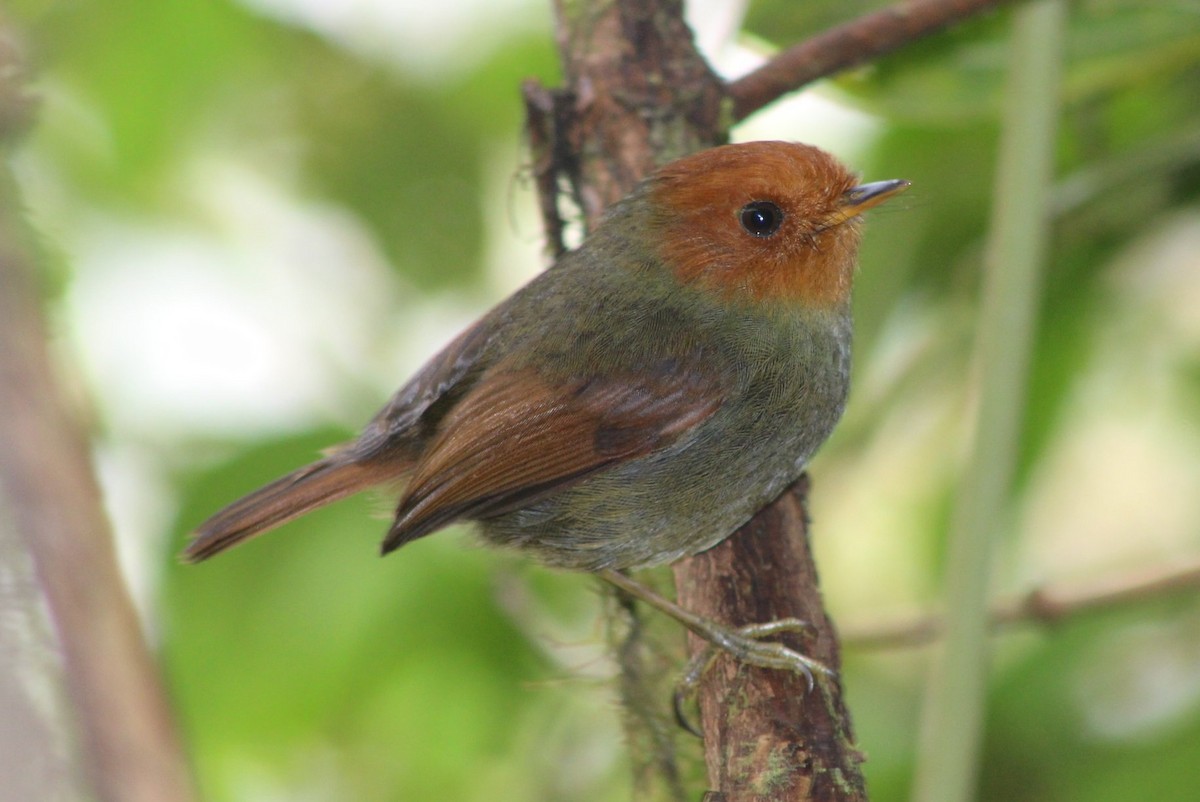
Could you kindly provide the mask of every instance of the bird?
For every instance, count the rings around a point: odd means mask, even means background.
[[[397,391],[354,440],[223,508],[197,527],[182,557],[198,562],[327,504],[370,488],[397,486],[400,494],[381,548],[384,555],[459,520],[475,522],[484,542],[521,550],[549,566],[592,572],[621,584],[629,570],[676,561],[720,543],[797,479],[842,415],[850,384],[852,326],[850,304],[864,212],[909,188],[905,179],[863,183],[833,156],[812,145],[780,140],[722,145],[685,156],[656,170],[608,210],[585,240],[455,338]],[[737,634],[707,632],[710,640]]]

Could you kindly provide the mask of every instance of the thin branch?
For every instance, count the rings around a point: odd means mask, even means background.
[[[989,620],[993,629],[1004,629],[1025,624],[1053,625],[1065,620],[1133,604],[1148,603],[1184,593],[1193,594],[1200,592],[1200,556],[1184,563],[1127,572],[1079,583],[1042,586],[1021,595],[998,601],[989,612]],[[912,647],[927,644],[941,637],[945,623],[940,616],[932,614],[910,614],[883,621],[851,623],[840,628],[844,644],[847,648],[876,649]]]
[[[927,36],[940,32],[964,20],[1009,3],[1015,0],[913,0],[870,14],[817,35],[786,50],[755,71],[731,83],[728,90],[734,101],[734,118],[741,120],[782,96],[820,78],[869,62]]]

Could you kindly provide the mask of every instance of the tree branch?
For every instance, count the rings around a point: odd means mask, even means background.
[[[1054,625],[1064,620],[1132,604],[1149,602],[1184,593],[1195,594],[1200,588],[1200,557],[1186,562],[1112,575],[1080,583],[1046,585],[1021,595],[998,601],[989,612],[990,625],[998,629],[1024,624]],[[851,623],[841,628],[843,644],[849,648],[870,649],[912,647],[930,643],[940,638],[943,630],[943,618],[933,614],[911,614],[896,617],[890,620]]]
[[[548,103],[542,89],[526,84],[525,95],[533,111],[531,141],[540,192],[555,192],[553,199],[542,198],[543,218],[557,227],[557,187],[568,185],[590,228],[606,206],[623,196],[655,165],[726,140],[728,119],[724,86],[696,52],[678,0],[611,0],[602,4],[557,1],[558,35],[566,86],[550,91],[554,102]],[[700,698],[712,799],[734,802],[773,800],[857,802],[866,798],[847,714],[837,681],[821,682],[812,693],[802,676],[748,668],[722,657],[701,682]],[[688,608],[727,623],[742,624],[795,616],[813,623],[812,631],[785,640],[834,668],[838,663],[836,636],[823,610],[807,539],[802,488],[787,492],[719,547],[673,565],[678,599]],[[664,713],[669,696],[640,692],[657,659],[654,650],[636,642],[642,630],[635,622],[618,648],[623,673],[620,685],[632,745],[651,745],[633,760],[642,762],[641,779],[651,764],[663,779],[657,787],[677,796],[669,745],[664,745],[654,717],[643,710],[648,698],[660,698]],[[552,136],[546,136],[546,120],[552,120]]]
[[[556,36],[563,66],[564,86],[550,90],[528,81],[523,87],[529,121],[529,138],[543,218],[552,253],[561,250],[560,192],[569,191],[587,229],[594,227],[605,207],[621,198],[658,163],[720,142],[725,132],[718,126],[724,85],[697,54],[683,17],[681,0],[613,0],[601,3],[581,3],[556,0]],[[609,624],[621,674],[618,684],[638,798],[687,799],[680,777],[675,748],[676,731],[665,706],[670,694],[660,647],[648,630],[658,631],[651,617],[643,621],[641,611],[622,601]]]
[[[19,215],[22,207],[12,174],[0,163],[0,507],[5,510],[4,523],[15,528],[29,554],[56,629],[74,712],[81,733],[90,784],[96,798],[105,802],[179,802],[192,799],[188,770],[175,731],[161,682],[120,575],[91,463],[86,434],[59,394],[47,348],[28,234]],[[9,59],[4,31],[0,30],[0,155],[5,156],[29,108],[16,78],[20,73]]]
[[[924,37],[940,32],[959,22],[1015,0],[911,0],[836,27],[789,48],[753,72],[731,83],[727,89],[734,102],[734,118],[741,120],[782,96],[818,79],[851,67],[864,64]]]
[[[811,800],[815,802],[858,802],[867,798],[860,766],[864,756],[857,750],[838,678],[820,677],[811,692],[801,675],[752,667],[721,654],[700,688],[700,707],[710,785],[722,792],[724,802],[758,802],[762,800]],[[805,476],[722,544],[675,565],[680,605],[709,618],[740,625],[797,617],[812,626],[800,635],[778,636],[784,644],[818,660],[837,673],[841,665],[837,634],[824,609],[809,543],[805,509],[808,480]],[[696,652],[707,645],[691,635],[692,647]]]
[[[566,86],[552,91],[555,99],[553,157],[590,229],[608,205],[620,199],[655,166],[725,140],[726,132],[719,124],[724,91],[722,83],[695,50],[690,30],[682,18],[682,0],[613,0],[601,3],[581,3],[556,0],[557,33]]]

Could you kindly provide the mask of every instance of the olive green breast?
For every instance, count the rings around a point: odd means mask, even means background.
[[[500,330],[492,360],[514,355],[553,380],[565,377],[618,375],[665,368],[705,371],[721,387],[722,401],[716,413],[668,447],[603,471],[519,510],[482,521],[483,535],[490,541],[534,550],[547,563],[575,568],[629,567],[666,562],[710,547],[724,538],[794,481],[840,417],[848,390],[851,331],[849,313],[777,308],[739,308],[677,284],[652,266],[621,271],[587,270],[588,265],[567,263],[546,273],[498,312],[516,321],[540,320],[542,325]]]

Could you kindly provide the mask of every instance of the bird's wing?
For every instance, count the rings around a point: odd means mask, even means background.
[[[488,372],[444,418],[436,437],[420,457],[398,507],[395,523],[383,545],[385,553],[460,518],[486,517],[512,510],[605,468],[647,454],[672,444],[712,415],[721,404],[721,387],[703,371],[684,368],[670,359],[654,370],[623,376],[595,377],[563,385],[550,383],[531,370],[506,371],[502,367]]]
[[[468,388],[481,370],[480,357],[495,330],[489,314],[464,331],[427,362],[421,370],[399,389],[363,430],[355,441],[344,448],[357,459],[364,461],[411,453],[430,437],[440,418],[436,411],[431,415],[431,408],[447,407]]]

